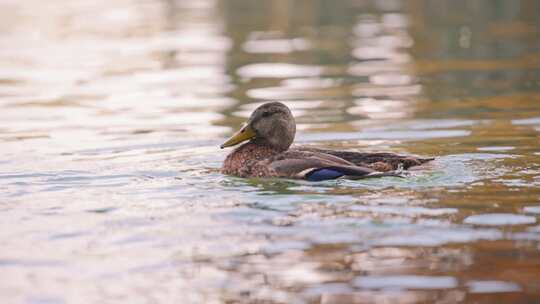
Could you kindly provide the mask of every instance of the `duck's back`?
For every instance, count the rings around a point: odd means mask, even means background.
[[[374,152],[340,151],[307,147],[297,147],[296,149],[303,151],[307,151],[335,156],[336,157],[347,161],[354,164],[354,165],[367,167],[384,172],[398,169],[400,166],[404,169],[408,169],[412,167],[421,165],[434,159],[435,158],[423,158],[410,155],[401,155],[393,153],[383,152]]]

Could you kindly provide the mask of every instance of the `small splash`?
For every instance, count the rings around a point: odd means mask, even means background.
[[[404,173],[404,167],[403,163],[399,163],[396,170],[395,171],[396,174],[400,174]]]

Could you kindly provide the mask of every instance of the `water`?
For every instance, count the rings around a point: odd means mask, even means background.
[[[532,303],[540,300],[540,15],[537,1],[246,1],[7,1],[0,3],[0,297],[2,303],[234,303],[238,302],[291,303],[495,303]],[[312,183],[277,179],[243,179],[221,175],[218,170],[228,150],[219,150],[219,145],[260,103],[267,100],[285,101],[297,116],[299,144],[348,150],[387,151],[437,157],[433,163],[411,172],[410,177]]]

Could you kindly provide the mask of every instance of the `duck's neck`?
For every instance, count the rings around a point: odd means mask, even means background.
[[[264,147],[264,149],[275,151],[278,153],[286,151],[290,146],[292,142],[279,141],[273,142],[263,138],[256,138],[251,140],[248,144],[258,145],[256,146]]]
[[[260,141],[254,140],[244,144],[236,149],[232,154],[242,154],[245,159],[255,159],[259,160],[267,158],[283,152],[282,150]]]

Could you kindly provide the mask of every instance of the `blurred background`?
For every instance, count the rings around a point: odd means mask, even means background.
[[[377,0],[297,1],[201,0],[130,0],[28,1],[0,0],[0,302],[5,303],[373,303],[533,303],[540,300],[540,18],[540,2],[532,0],[420,1]],[[285,102],[297,117],[299,144],[347,150],[397,152],[437,157],[431,165],[412,172],[410,178],[308,183],[283,180],[242,179],[220,175],[219,168],[228,150],[220,150],[218,145],[240,125],[260,103],[273,100]]]

